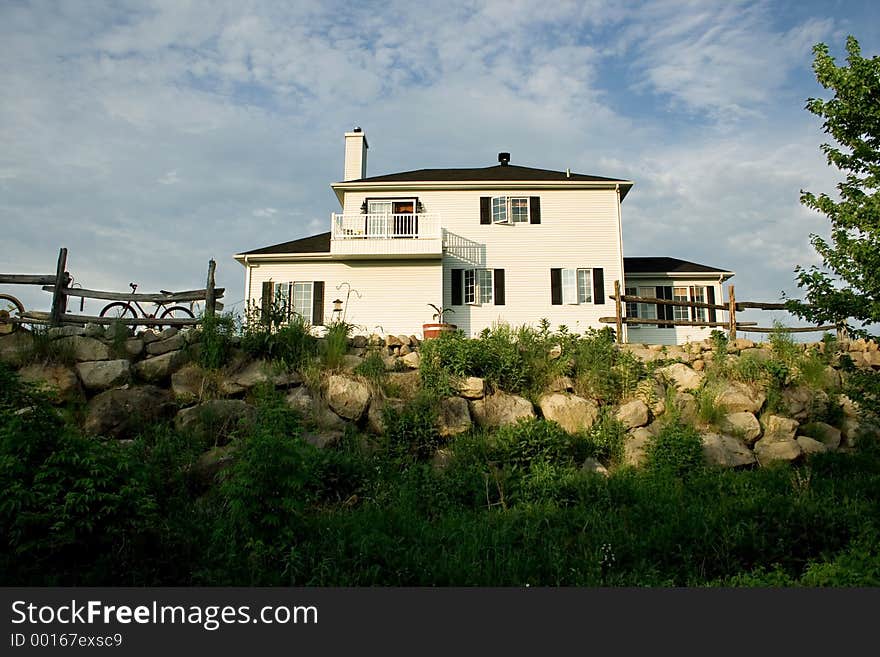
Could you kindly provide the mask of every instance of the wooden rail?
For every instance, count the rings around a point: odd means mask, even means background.
[[[69,287],[73,279],[67,271],[67,248],[60,248],[55,274],[0,274],[0,284],[39,285],[53,296],[49,312],[35,311],[24,312],[21,316],[5,319],[3,323],[20,324],[48,324],[54,326],[91,323],[104,324],[119,323],[132,326],[186,326],[199,324],[202,320],[198,318],[166,318],[152,317],[116,318],[66,313],[67,297],[75,297],[126,302],[144,302],[157,304],[156,315],[162,312],[161,305],[184,302],[205,301],[205,316],[211,317],[224,306],[216,300],[224,296],[225,288],[214,288],[216,263],[212,258],[209,262],[206,287],[202,289],[164,293],[123,293]]]
[[[757,326],[757,322],[742,322],[737,320],[736,313],[748,309],[771,310],[788,310],[787,304],[763,302],[737,301],[735,297],[735,289],[733,285],[728,286],[728,302],[722,304],[663,299],[620,294],[620,281],[614,281],[614,294],[610,295],[615,301],[616,317],[601,317],[598,322],[617,325],[617,341],[622,342],[622,325],[637,325],[699,327],[727,327],[729,338],[735,340],[738,327],[746,327],[749,332],[771,333],[780,329]],[[622,302],[639,303],[661,306],[669,306],[728,311],[728,322],[720,322],[677,320],[631,317],[625,317]],[[837,330],[841,332],[841,327],[834,325],[786,328],[787,332],[800,333]]]

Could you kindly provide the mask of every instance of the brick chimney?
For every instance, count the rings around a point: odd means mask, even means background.
[[[360,127],[356,127],[350,132],[345,132],[345,139],[344,181],[348,181],[360,179],[366,177],[367,154],[368,146],[365,134]]]

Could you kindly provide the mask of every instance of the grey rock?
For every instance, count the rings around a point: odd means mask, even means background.
[[[411,369],[419,369],[420,363],[420,356],[418,352],[411,352],[401,357],[400,360],[404,365]]]
[[[32,364],[23,368],[18,372],[20,379],[24,382],[33,384],[41,391],[49,395],[54,401],[61,402],[76,401],[83,397],[79,381],[73,370],[66,366],[57,364]]]
[[[182,349],[186,344],[183,334],[175,333],[170,337],[146,344],[146,350],[147,354],[155,356]]]
[[[472,422],[467,401],[460,397],[446,397],[440,401],[438,413],[438,431],[440,436],[446,438],[464,433],[468,431],[472,428]]]
[[[86,415],[83,428],[87,434],[105,436],[113,438],[127,438],[134,437],[151,423],[169,418],[174,412],[175,408],[170,392],[154,386],[148,385],[113,389],[98,394],[89,401],[86,408]]]
[[[744,411],[740,412],[728,413],[722,421],[720,427],[724,432],[742,438],[749,445],[753,444],[761,435],[762,431],[760,424],[754,414]]]
[[[842,438],[842,431],[824,422],[812,422],[799,427],[799,432],[804,435],[809,436],[823,443],[829,451],[834,451],[840,446]]]
[[[131,365],[127,359],[118,359],[105,361],[83,362],[76,364],[77,373],[84,387],[90,391],[101,391],[128,383],[131,375]]]
[[[543,396],[538,400],[539,406],[544,417],[549,420],[556,421],[566,432],[575,433],[589,430],[598,418],[599,408],[595,401],[587,399],[568,393],[551,393]]]
[[[181,351],[175,351],[146,359],[139,362],[132,366],[132,373],[137,379],[151,383],[156,383],[163,382],[169,379],[171,375],[181,367],[188,361],[188,357]]]
[[[674,383],[678,390],[686,392],[695,390],[700,387],[705,379],[705,375],[696,371],[682,363],[676,363],[657,369],[657,373]]]
[[[97,339],[83,336],[69,336],[56,341],[63,348],[71,351],[75,360],[80,362],[106,360],[110,360],[112,356],[110,349],[107,345]]]
[[[99,324],[93,323],[89,323],[85,325],[83,333],[84,336],[94,338],[102,338],[105,334],[105,330],[103,326]]]
[[[203,486],[209,486],[216,482],[218,475],[230,467],[234,462],[234,455],[236,447],[233,443],[222,446],[215,446],[206,452],[201,454],[193,466],[192,472],[197,481]]]
[[[743,412],[756,413],[760,411],[766,399],[764,392],[754,386],[739,382],[727,382],[719,391],[716,397],[716,404],[723,407],[730,413]]]
[[[204,444],[223,445],[228,443],[233,433],[239,426],[240,422],[250,421],[254,415],[254,409],[241,400],[231,399],[217,399],[202,402],[194,406],[182,409],[177,414],[174,419],[175,428],[181,433],[190,436]]]
[[[755,456],[745,443],[737,437],[714,433],[709,433],[701,436],[704,459],[710,465],[731,468],[741,467],[754,464],[756,460]]]
[[[610,476],[607,468],[594,458],[588,457],[584,462],[581,468],[582,472],[601,475],[605,477]]]
[[[649,423],[649,410],[645,402],[639,399],[635,399],[620,406],[616,414],[616,418],[628,429],[644,426]]]
[[[799,436],[796,440],[804,455],[810,455],[820,453],[824,453],[828,451],[826,445],[819,441],[807,436]]]
[[[653,439],[653,434],[649,429],[642,427],[633,430],[627,433],[624,442],[624,464],[633,467],[641,467],[645,464],[647,457],[647,449],[651,440]]]
[[[518,396],[499,391],[480,399],[474,400],[470,402],[471,417],[480,426],[488,428],[495,428],[515,423],[522,419],[530,419],[536,417],[533,406],[528,400]]]
[[[368,406],[372,395],[368,386],[359,380],[343,375],[331,375],[327,382],[327,401],[331,409],[342,418],[356,422],[362,417]]]
[[[467,399],[479,399],[485,396],[485,383],[484,379],[477,377],[470,376],[458,381],[457,390],[459,395]]]

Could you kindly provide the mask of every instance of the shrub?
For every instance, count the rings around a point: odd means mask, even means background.
[[[661,428],[660,432],[649,441],[646,452],[646,465],[649,471],[673,475],[678,477],[685,476],[701,468],[703,464],[702,442],[699,434],[692,427],[675,423],[670,423]]]
[[[348,350],[348,339],[353,329],[352,325],[340,320],[330,323],[327,327],[327,332],[324,338],[320,342],[320,355],[322,364],[326,369],[335,370],[341,367],[344,357]]]
[[[402,463],[429,459],[441,442],[437,426],[437,412],[435,398],[430,394],[422,393],[400,410],[387,405],[383,411],[383,418],[385,426],[385,447],[392,458]]]
[[[616,464],[622,461],[624,450],[624,443],[626,436],[626,427],[614,416],[609,407],[605,407],[601,410],[599,418],[587,434],[586,439],[590,447],[589,455],[606,463]]]
[[[381,384],[387,377],[384,361],[379,351],[370,351],[361,363],[354,369],[354,373],[364,377],[376,384]]]
[[[199,346],[198,359],[202,367],[211,370],[219,369],[227,363],[231,354],[236,331],[235,318],[230,314],[216,315],[210,316],[202,316],[201,321],[201,333]]]
[[[244,351],[254,357],[272,360],[289,369],[301,369],[316,352],[316,339],[310,334],[311,326],[299,315],[293,313],[287,321],[284,309],[277,306],[273,308],[266,314],[262,314],[259,308],[250,305],[242,329],[241,346]]]
[[[573,346],[575,386],[579,394],[597,399],[602,403],[613,403],[635,392],[637,385],[646,375],[645,364],[630,352],[618,349],[614,341],[614,332],[607,327],[599,330],[589,328],[582,338],[576,341]]]

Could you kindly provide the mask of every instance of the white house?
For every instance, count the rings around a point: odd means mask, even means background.
[[[423,324],[433,322],[431,304],[451,309],[445,318],[471,336],[498,322],[535,325],[543,318],[576,332],[603,325],[598,318],[615,315],[614,281],[661,298],[686,295],[697,300],[721,300],[721,283],[733,273],[668,258],[633,259],[632,276],[623,254],[620,205],[633,185],[632,181],[512,165],[508,153],[499,153],[499,164],[485,168],[427,169],[370,177],[366,176],[368,144],[365,134],[358,128],[345,134],[344,180],[332,185],[342,211],[331,215],[329,232],[237,254],[234,258],[245,266],[245,298],[256,305],[281,300],[315,326],[331,321],[335,301],[342,301],[345,320],[370,333],[421,335]],[[708,336],[709,329],[630,327],[630,341],[672,343]],[[643,317],[663,319],[673,309],[651,303],[627,308]]]

